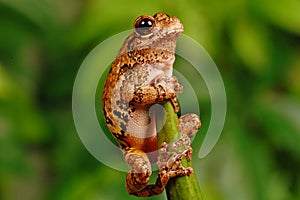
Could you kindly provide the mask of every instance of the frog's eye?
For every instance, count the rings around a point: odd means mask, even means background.
[[[151,28],[153,24],[152,20],[148,19],[149,18],[145,18],[143,19],[138,23],[136,28]]]
[[[135,28],[136,32],[142,35],[148,35],[151,31],[152,26],[153,28],[154,23],[154,19],[153,19],[149,17],[139,17],[135,22]]]

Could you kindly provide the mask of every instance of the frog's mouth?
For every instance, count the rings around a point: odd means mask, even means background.
[[[179,36],[183,31],[183,29],[170,29],[172,30],[168,30],[165,34],[169,36]],[[142,38],[150,38],[155,35],[153,34],[155,33],[150,33],[146,35],[141,35],[137,33],[135,34],[137,34]]]
[[[171,29],[173,30],[169,30],[167,33],[168,35],[175,34],[181,34],[183,31],[183,29]]]
[[[150,33],[146,35],[140,35],[140,34],[138,35],[142,38],[149,38],[155,34],[152,33]]]

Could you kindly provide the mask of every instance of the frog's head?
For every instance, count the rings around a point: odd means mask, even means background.
[[[154,49],[165,50],[174,53],[176,45],[176,41],[178,37],[183,31],[183,26],[179,19],[175,17],[171,17],[166,14],[162,13],[157,13],[153,16],[143,15],[137,18],[134,23],[134,32],[129,37],[127,41],[127,51],[131,51],[145,49],[150,49],[148,48]]]
[[[145,38],[154,42],[155,39],[159,40],[164,39],[171,40],[169,39],[174,39],[176,40],[179,35],[183,32],[183,26],[179,19],[175,17],[171,17],[166,14],[162,13],[157,13],[153,16],[143,15],[137,18],[134,23],[135,33],[136,37],[138,37]]]

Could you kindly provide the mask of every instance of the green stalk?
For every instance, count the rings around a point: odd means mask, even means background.
[[[166,191],[168,200],[203,200],[198,182],[195,174],[191,174],[193,175],[171,178],[167,184]],[[175,139],[180,137],[180,134],[177,129],[178,119],[177,115],[174,111],[172,104],[169,101],[163,104],[166,114],[166,120],[164,125],[162,129],[158,134],[158,142],[159,146],[164,142],[169,143]],[[187,161],[184,157],[181,162],[184,167],[192,166],[192,163]]]

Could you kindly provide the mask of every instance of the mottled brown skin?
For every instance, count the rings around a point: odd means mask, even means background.
[[[153,16],[144,15],[137,18],[134,24],[135,30],[124,42],[116,58],[113,63],[105,84],[102,101],[105,119],[108,127],[114,137],[118,140],[120,147],[124,153],[125,160],[131,169],[127,174],[126,183],[127,191],[131,194],[145,197],[159,194],[163,191],[170,177],[187,175],[193,172],[192,168],[183,168],[180,164],[180,160],[184,157],[190,158],[191,152],[188,135],[191,136],[196,133],[200,125],[200,121],[197,115],[191,114],[183,116],[180,118],[179,130],[183,132],[185,136],[178,140],[178,145],[186,143],[185,150],[173,156],[163,156],[169,154],[166,150],[167,144],[164,144],[160,150],[162,156],[158,160],[159,172],[157,180],[154,185],[147,185],[151,174],[151,165],[150,160],[157,160],[157,154],[154,153],[158,150],[156,125],[153,116],[149,116],[149,110],[152,105],[156,103],[162,103],[166,101],[171,101],[177,113],[179,109],[177,101],[177,96],[182,91],[182,87],[178,82],[176,77],[172,76],[173,64],[175,57],[176,40],[183,31],[183,26],[179,20],[175,17],[171,17],[162,13],[158,13]]]

